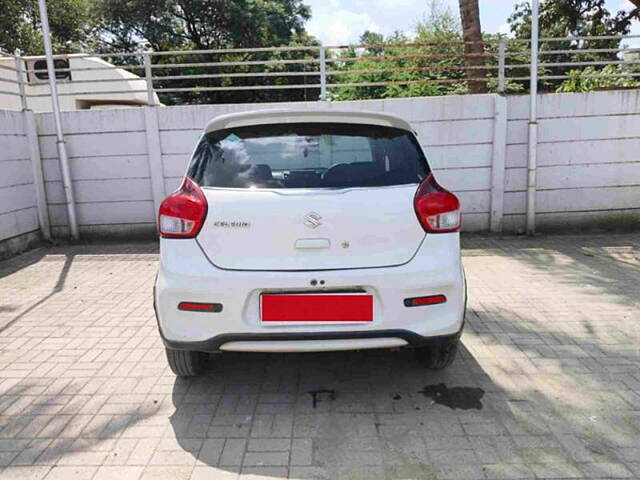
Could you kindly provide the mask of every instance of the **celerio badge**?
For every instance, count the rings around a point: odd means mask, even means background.
[[[322,219],[321,215],[315,212],[310,212],[304,216],[304,223],[307,227],[311,228],[315,228],[321,225],[322,223],[321,219]]]
[[[214,227],[235,228],[247,228],[251,226],[251,222],[241,221],[216,221],[213,223]]]

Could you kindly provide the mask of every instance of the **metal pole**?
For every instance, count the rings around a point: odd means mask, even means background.
[[[536,193],[537,183],[536,179],[537,157],[537,97],[538,75],[538,53],[539,27],[538,23],[539,9],[539,0],[532,0],[531,35],[530,89],[530,114],[528,128],[528,155],[527,178],[527,199],[526,222],[526,233],[529,235],[535,235]]]
[[[503,93],[505,89],[505,51],[506,47],[505,40],[501,39],[499,43],[498,56],[498,92]]]
[[[14,52],[14,56],[18,86],[21,103],[21,107],[23,111],[28,109],[26,93],[25,92],[25,82],[23,68],[23,60],[21,57],[21,52],[18,48]]]
[[[147,97],[148,105],[154,106],[156,104],[153,87],[152,68],[151,60],[150,55],[148,52],[143,53],[143,57],[145,72],[145,77],[147,89]]]
[[[321,92],[320,97],[320,101],[327,101],[326,70],[326,51],[325,47],[320,47],[319,53],[320,75]]]
[[[46,5],[45,0],[38,0],[46,59],[47,68],[56,134],[56,141],[60,162],[62,178],[66,201],[70,232],[74,240],[78,240],[79,236],[74,197],[72,187],[72,183],[68,157],[62,128],[62,124],[55,72],[49,25]]]

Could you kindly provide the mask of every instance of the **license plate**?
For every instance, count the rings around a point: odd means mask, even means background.
[[[266,323],[280,323],[303,322],[326,323],[346,323],[373,322],[373,296],[364,294],[261,294],[261,322]]]

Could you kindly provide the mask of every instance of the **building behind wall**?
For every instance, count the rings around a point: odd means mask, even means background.
[[[146,81],[133,73],[113,65],[99,58],[78,54],[57,56],[55,62],[61,111],[134,107],[149,105]],[[44,57],[32,56],[21,59],[28,108],[37,113],[51,112],[52,108],[49,94],[48,75],[46,71],[46,61]],[[0,91],[20,92],[17,83],[3,82],[2,79],[17,80],[17,74],[14,70],[0,69]],[[22,109],[20,96],[0,93],[0,109],[17,110]],[[15,59],[11,57],[0,57],[0,65],[15,69]],[[154,103],[159,104],[158,96],[154,93]]]

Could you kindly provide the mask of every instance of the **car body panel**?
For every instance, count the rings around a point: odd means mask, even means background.
[[[246,189],[203,188],[210,209],[197,240],[211,262],[219,268],[241,270],[315,270],[388,266],[405,264],[414,256],[426,234],[417,220],[413,206],[416,185],[402,185],[390,187],[355,188],[335,190],[313,189],[252,190]],[[313,223],[309,222],[309,217],[318,219]]]
[[[303,122],[308,123],[343,123],[366,124],[399,128],[408,131],[413,131],[411,125],[403,119],[394,115],[383,113],[362,111],[358,112],[346,110],[334,109],[308,110],[292,109],[267,109],[261,110],[228,114],[219,116],[211,120],[204,129],[204,133],[230,128],[254,125],[297,123]]]
[[[176,342],[202,342],[219,335],[228,335],[321,332],[364,332],[395,329],[408,330],[423,336],[451,335],[459,332],[463,325],[465,302],[464,276],[459,254],[459,233],[448,233],[427,236],[413,259],[405,265],[390,267],[313,271],[272,272],[230,271],[217,268],[209,262],[197,242],[192,239],[161,239],[160,271],[157,279],[155,298],[158,322],[164,339]],[[366,324],[342,323],[294,325],[287,326],[262,324],[260,320],[260,293],[330,291],[358,288],[374,296],[374,319]],[[213,313],[179,311],[176,306],[182,301],[223,303],[223,312]],[[443,294],[447,297],[447,303],[420,307],[405,307],[404,298]],[[314,281],[325,281],[322,287],[310,285]]]

